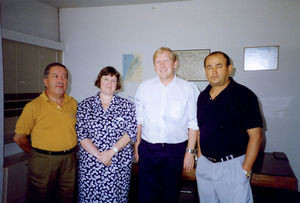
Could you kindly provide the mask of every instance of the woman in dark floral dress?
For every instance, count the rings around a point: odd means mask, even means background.
[[[120,75],[118,71],[112,67],[105,67],[100,72],[94,85],[100,88],[100,92],[95,95],[84,100],[78,104],[76,129],[79,143],[79,194],[78,198],[79,202],[117,202],[119,203],[128,201],[128,196],[133,155],[133,151],[130,142],[135,142],[136,138],[137,120],[136,122],[134,104],[128,100],[115,95],[115,91],[121,88]]]

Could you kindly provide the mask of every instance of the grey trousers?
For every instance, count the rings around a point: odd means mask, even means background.
[[[214,163],[210,161],[203,155],[198,158],[196,172],[197,185],[198,189],[199,198],[201,203],[218,203],[222,202],[227,203],[253,203],[253,198],[249,179],[247,179],[242,167],[245,155],[240,156],[236,158],[223,162]]]
[[[74,195],[75,181],[76,154],[75,149],[72,153],[65,155],[47,155],[31,150],[31,155],[29,159],[28,189],[27,202],[36,203],[34,202],[42,203],[55,202],[72,203]]]

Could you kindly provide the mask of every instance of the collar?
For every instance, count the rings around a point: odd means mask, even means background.
[[[234,84],[237,84],[233,79],[232,77],[229,77],[230,82],[227,87],[220,92],[220,94],[224,92],[226,92],[232,88],[234,86],[236,85]],[[210,84],[206,87],[205,91],[207,91],[207,93],[210,97],[209,93],[212,87]]]
[[[47,102],[51,101],[50,100],[48,96],[46,94],[45,89],[40,96],[41,96],[41,98]],[[64,104],[70,101],[70,98],[65,92],[64,97]]]
[[[102,91],[96,92],[98,93],[94,96],[95,98],[95,100],[97,104],[101,104],[100,93]],[[115,103],[116,97],[115,93],[114,92],[112,99],[111,104]]]
[[[165,87],[168,87],[173,84],[176,84],[178,79],[176,75],[176,73],[174,73],[174,77],[173,78],[167,86],[164,85],[161,81],[159,77],[160,76],[156,76],[156,79],[159,84]]]

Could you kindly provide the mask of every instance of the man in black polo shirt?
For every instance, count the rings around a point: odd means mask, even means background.
[[[262,130],[263,124],[258,102],[257,98],[253,92],[246,87],[237,83],[229,76],[232,70],[229,57],[224,52],[214,52],[205,57],[204,64],[207,78],[210,84],[199,96],[197,104],[197,115],[198,125],[200,129],[200,145],[198,149],[199,155],[196,172],[199,197],[201,202],[253,202],[252,194],[249,179],[250,181],[251,170],[258,153],[262,139]]]

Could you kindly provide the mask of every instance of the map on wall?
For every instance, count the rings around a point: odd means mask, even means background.
[[[204,67],[203,63],[206,56],[210,53],[210,49],[199,49],[197,50],[176,50],[174,51],[178,57],[179,63],[177,68],[176,71],[177,76],[178,76],[186,80],[193,81],[202,81],[207,80],[205,73]]]
[[[123,78],[124,82],[141,82],[142,80],[142,55],[140,54],[124,54],[123,57]]]

